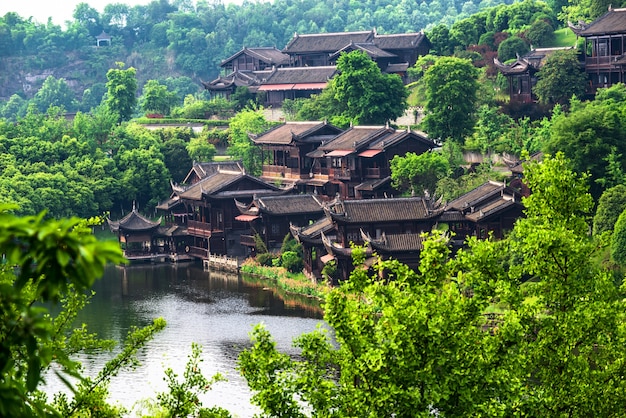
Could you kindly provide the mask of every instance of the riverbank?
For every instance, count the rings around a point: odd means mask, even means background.
[[[240,267],[240,273],[260,279],[270,281],[285,292],[291,294],[296,294],[305,297],[323,301],[330,288],[326,283],[317,283],[308,278],[302,273],[292,273],[281,267],[262,266],[253,259],[246,259]]]

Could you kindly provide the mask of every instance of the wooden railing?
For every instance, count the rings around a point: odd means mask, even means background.
[[[298,178],[300,178],[301,174],[299,168],[289,168],[285,166],[269,165],[263,165],[262,172],[263,176],[272,177]]]
[[[211,236],[211,232],[212,232],[210,223],[202,222],[198,221],[188,220],[187,225],[188,233],[192,235],[199,236],[207,237]]]

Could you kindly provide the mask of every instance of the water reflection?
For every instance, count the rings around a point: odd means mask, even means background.
[[[142,365],[134,371],[124,371],[111,381],[111,398],[129,408],[139,400],[154,396],[156,392],[166,390],[163,371],[170,366],[181,377],[193,342],[203,345],[203,372],[208,377],[220,371],[229,381],[216,384],[203,401],[206,406],[215,405],[224,407],[240,418],[251,417],[256,411],[249,403],[250,394],[244,381],[235,369],[236,360],[240,351],[250,345],[249,334],[255,324],[264,323],[275,339],[279,350],[296,354],[291,344],[294,337],[313,330],[321,323],[321,311],[315,303],[305,306],[288,303],[258,283],[248,283],[237,276],[205,272],[198,264],[182,265],[149,265],[122,267],[110,266],[94,287],[96,294],[92,301],[81,314],[80,321],[88,324],[91,331],[103,338],[123,340],[132,326],[145,326],[157,317],[163,317],[169,325],[138,355]],[[87,374],[95,375],[111,356],[84,356],[83,361]],[[50,392],[59,389],[60,383],[52,381]]]

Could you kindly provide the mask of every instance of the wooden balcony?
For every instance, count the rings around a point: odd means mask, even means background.
[[[331,178],[342,180],[350,180],[351,178],[351,170],[347,168],[333,168],[331,172]]]
[[[205,237],[210,237],[212,233],[211,225],[210,223],[202,222],[198,221],[188,220],[187,225],[187,229],[189,234],[194,236]]]
[[[303,176],[299,168],[289,168],[285,166],[269,165],[263,165],[262,170],[262,176],[265,177],[276,178],[299,179]]]

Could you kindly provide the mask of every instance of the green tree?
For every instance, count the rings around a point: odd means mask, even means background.
[[[105,102],[109,109],[119,115],[119,121],[126,121],[130,119],[134,113],[137,102],[137,87],[136,70],[132,67],[125,69],[123,63],[117,62],[117,68],[111,69],[107,72],[107,84],[106,82],[107,92]]]
[[[148,80],[143,88],[143,93],[139,101],[142,109],[145,113],[157,113],[163,115],[170,115],[170,110],[177,102],[176,94],[167,90],[167,86],[161,84],[156,80]]]
[[[262,163],[259,148],[253,144],[249,136],[251,134],[258,134],[267,130],[270,126],[263,114],[261,109],[246,108],[230,120],[229,125],[230,134],[228,152],[233,158],[241,160],[246,171],[252,175],[261,175]]]
[[[539,47],[546,46],[552,43],[555,37],[553,27],[547,22],[543,19],[537,19],[526,32],[525,36],[530,43],[533,47]]]
[[[77,295],[89,289],[95,280],[100,277],[106,264],[110,262],[121,263],[123,259],[118,244],[109,242],[98,242],[77,219],[43,220],[43,215],[19,218],[8,213],[9,207],[4,206],[0,211],[0,250],[4,255],[6,261],[0,271],[0,294],[2,302],[0,306],[0,354],[0,413],[4,416],[43,416],[52,412],[49,406],[35,391],[43,381],[43,372],[54,362],[61,365],[65,373],[73,374],[77,372],[76,364],[68,357],[74,350],[91,345],[97,346],[94,337],[80,329],[71,340],[64,337],[76,311],[85,301]],[[50,316],[43,304],[62,300],[66,308],[56,317]],[[82,345],[79,333],[83,336]]]
[[[593,220],[593,235],[599,235],[607,231],[613,231],[618,218],[622,212],[626,209],[626,185],[622,184],[619,184],[604,191],[600,197],[596,211]]]
[[[524,55],[530,51],[529,46],[524,40],[517,36],[511,36],[500,43],[498,47],[498,59],[503,62],[514,59],[519,55],[520,56]]]
[[[393,187],[403,192],[409,191],[412,195],[422,195],[426,194],[434,196],[437,183],[440,179],[450,174],[450,165],[447,158],[443,154],[435,152],[430,152],[419,154],[409,152],[404,156],[395,155],[391,161],[391,175]]]
[[[349,53],[341,55],[337,61],[337,68],[339,72],[331,81],[334,88],[335,99],[345,104],[346,108],[344,116],[356,124],[382,124],[395,119],[403,115],[408,106],[407,102],[408,92],[398,75],[388,74],[383,74],[378,66],[363,51],[354,51]]]
[[[74,92],[72,91],[64,79],[57,79],[52,76],[47,77],[42,86],[38,91],[33,98],[33,102],[41,113],[47,112],[48,108],[52,106],[62,108],[69,112],[73,112],[77,109],[78,105]]]
[[[626,265],[626,210],[619,215],[614,226],[614,230],[611,239],[611,259],[621,267],[625,267]]]
[[[201,162],[207,162],[212,161],[217,151],[215,146],[207,141],[205,137],[197,137],[191,139],[187,145],[186,148],[190,158],[194,161]]]
[[[569,114],[563,113],[553,116],[551,126],[551,135],[543,150],[551,154],[561,150],[571,162],[575,170],[580,173],[587,172],[591,174],[590,191],[597,200],[605,187],[598,180],[607,177],[608,161],[599,156],[608,156],[613,153],[615,157],[620,156],[619,163],[621,167],[625,167],[626,146],[624,142],[626,133],[624,123],[622,104],[611,100],[582,103],[575,102]]]
[[[538,97],[540,102],[546,104],[567,104],[573,96],[580,97],[584,96],[586,76],[582,70],[575,50],[566,50],[562,51],[557,51],[547,57],[544,64],[537,74],[538,80],[534,88],[534,92]]]
[[[444,140],[449,138],[462,143],[465,137],[472,132],[475,121],[475,108],[477,99],[478,83],[478,70],[467,60],[451,57],[443,57],[428,69],[423,78],[426,94],[425,117],[423,121],[424,128],[432,138]]]

